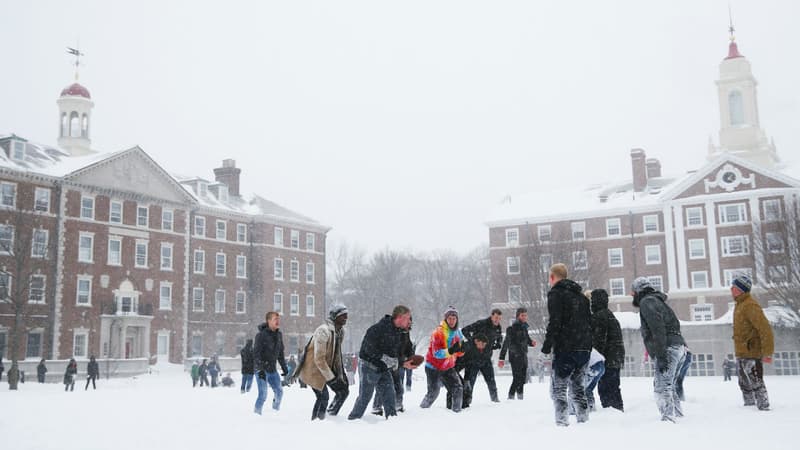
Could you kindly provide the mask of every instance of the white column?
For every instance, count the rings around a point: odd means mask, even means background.
[[[715,206],[712,200],[705,203],[705,209],[707,237],[708,251],[709,266],[711,274],[712,288],[722,288],[722,284],[720,268],[718,241],[716,229],[716,223]]]
[[[757,249],[755,243],[757,239],[762,239],[762,237],[757,235],[762,234],[759,203],[758,197],[750,197],[748,200],[752,229],[752,235],[750,239],[749,246],[750,250],[754,257],[756,278],[755,282],[763,285],[767,281],[764,257],[765,248]]]
[[[120,327],[120,338],[119,355],[118,359],[125,359],[126,351],[127,328],[127,326],[123,324]]]
[[[686,239],[684,229],[683,217],[684,215],[682,206],[678,206],[679,213],[676,218],[675,226],[676,236],[677,266],[679,285],[679,289],[684,290],[689,288],[687,264],[686,251]]]
[[[673,206],[665,206],[662,213],[663,213],[665,237],[665,249],[667,265],[669,292],[677,289],[678,285],[677,281],[676,260],[675,238],[673,232]]]
[[[144,334],[143,339],[144,345],[144,349],[142,353],[144,357],[149,359],[151,355],[150,352],[150,326],[151,325],[147,324],[141,328]]]

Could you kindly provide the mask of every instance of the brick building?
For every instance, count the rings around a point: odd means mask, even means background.
[[[93,105],[89,91],[76,82],[62,91],[58,101],[60,122],[58,148],[39,144],[15,135],[0,136],[0,296],[25,298],[20,360],[87,358],[92,355],[126,364],[130,373],[141,370],[156,356],[176,363],[197,355],[237,355],[246,338],[253,337],[266,312],[274,309],[283,313],[282,327],[288,349],[296,350],[324,319],[326,226],[257,195],[240,193],[240,172],[233,159],[224,160],[212,179],[171,175],[140,147],[102,154],[91,149],[91,113]],[[0,303],[0,351],[7,359],[15,315],[11,303]],[[24,283],[25,289],[14,289],[17,281]]]

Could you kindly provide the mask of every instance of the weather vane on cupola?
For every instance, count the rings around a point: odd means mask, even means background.
[[[735,29],[732,21],[732,17],[731,6],[729,2],[728,6],[729,12],[729,23],[730,41],[733,42],[735,41]]]
[[[75,56],[75,63],[74,61],[75,69],[75,80],[77,81],[79,77],[78,71],[80,64],[81,66],[80,57],[85,55],[77,49],[71,47],[67,47],[67,53]]]

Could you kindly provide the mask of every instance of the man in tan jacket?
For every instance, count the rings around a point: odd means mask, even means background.
[[[332,415],[337,415],[349,393],[349,387],[343,363],[341,346],[344,336],[344,326],[347,322],[348,314],[347,308],[340,304],[334,304],[331,308],[326,322],[318,327],[306,348],[302,359],[298,365],[299,378],[311,387],[316,396],[316,400],[312,414],[312,421],[316,419],[325,420],[326,411]],[[329,398],[328,387],[334,392],[335,398],[328,409],[328,402]]]
[[[756,405],[759,410],[769,410],[769,400],[763,377],[763,362],[772,363],[772,356],[774,352],[774,339],[772,329],[760,305],[750,294],[752,283],[751,279],[745,275],[739,275],[732,281],[731,292],[736,303],[734,311],[733,330],[733,336],[738,367],[739,385],[743,395],[745,406]]]

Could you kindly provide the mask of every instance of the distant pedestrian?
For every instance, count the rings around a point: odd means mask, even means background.
[[[217,359],[217,355],[213,355],[208,365],[208,373],[211,377],[211,387],[213,388],[217,387],[218,381],[218,377],[221,372],[221,369]]]
[[[200,383],[200,387],[206,386],[210,385],[207,374],[208,374],[208,366],[207,359],[204,358],[201,363],[198,371]]]
[[[41,360],[37,367],[37,378],[39,383],[45,383],[46,375],[47,371],[48,371],[45,364],[45,359],[41,359]]]
[[[64,377],[65,391],[74,391],[75,379],[77,375],[77,363],[74,358],[71,358],[68,363],[66,368]]]
[[[86,383],[85,390],[88,390],[89,383],[91,382],[94,390],[96,390],[96,380],[99,376],[99,367],[94,356],[92,355],[88,364],[87,365],[87,379]]]
[[[240,352],[241,362],[242,381],[240,390],[242,394],[249,392],[251,388],[255,370],[254,369],[253,339],[247,339],[246,343]]]
[[[732,359],[728,357],[723,362],[723,369],[724,381],[729,381],[732,379],[732,375],[735,367],[735,363]]]
[[[231,376],[231,373],[227,373],[221,380],[221,383],[223,387],[233,387],[234,383],[234,381]]]
[[[196,386],[200,377],[200,367],[197,360],[195,360],[190,370],[190,374],[192,379],[193,387],[197,387]]]

